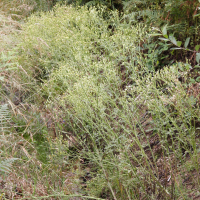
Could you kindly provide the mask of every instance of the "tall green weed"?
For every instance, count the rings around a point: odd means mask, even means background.
[[[154,58],[141,55],[141,45],[148,41],[147,28],[139,24],[134,25],[129,21],[121,19],[116,11],[107,13],[104,8],[68,7],[57,6],[50,12],[33,15],[23,27],[23,32],[20,36],[21,42],[19,46],[18,62],[21,67],[16,72],[29,92],[29,97],[25,101],[48,108],[56,120],[55,127],[57,136],[61,135],[69,141],[73,138],[75,142],[68,143],[67,151],[68,155],[67,162],[74,157],[80,157],[91,169],[91,178],[85,191],[89,196],[114,199],[172,199],[189,197],[188,187],[184,185],[183,170],[189,177],[199,170],[199,163],[198,159],[199,149],[198,133],[199,109],[197,101],[193,96],[187,93],[186,87],[179,81],[180,77],[188,84],[188,71],[180,72],[177,64],[156,72],[154,64]],[[197,178],[194,191],[199,187],[199,178]],[[65,162],[64,158],[57,158],[60,164]],[[34,96],[30,102],[30,95]],[[188,167],[189,163],[192,168]]]

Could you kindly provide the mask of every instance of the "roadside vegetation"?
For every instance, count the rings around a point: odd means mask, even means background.
[[[125,1],[70,1],[30,0],[16,1],[3,0],[0,4],[1,8],[0,15],[0,54],[0,101],[0,199],[96,199],[121,200],[128,199],[132,200],[149,199],[155,200],[200,199],[200,112],[199,105],[200,77],[199,73],[200,63],[200,2],[195,0]]]

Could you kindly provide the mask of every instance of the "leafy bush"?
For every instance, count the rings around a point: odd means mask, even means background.
[[[139,21],[143,22],[147,25],[154,29],[163,27],[168,23],[168,33],[173,35],[177,40],[184,42],[186,38],[190,38],[191,40],[188,47],[191,49],[195,50],[195,46],[199,44],[199,34],[200,30],[199,23],[199,12],[198,14],[199,6],[199,2],[195,0],[196,1],[190,0],[188,1],[184,0],[170,1],[172,0],[162,1],[151,1],[147,0],[143,1],[135,1],[129,0],[131,1],[124,2],[124,11],[126,14],[126,19],[133,23],[137,23]],[[176,60],[185,62],[185,57],[191,62],[193,66],[197,63],[194,57],[192,52],[186,52],[182,49],[178,49],[176,54],[172,51],[166,51],[162,52],[160,56],[157,57],[160,62],[161,66],[174,62],[174,58]],[[160,41],[155,38],[150,43],[156,43],[156,49],[161,49],[164,44],[160,45]],[[168,56],[163,61],[163,59],[167,54]]]

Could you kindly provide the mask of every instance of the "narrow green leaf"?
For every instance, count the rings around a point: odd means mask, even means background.
[[[196,45],[195,48],[196,51],[198,51],[200,47],[200,45]]]
[[[185,42],[184,47],[187,48],[190,41],[190,37],[188,37]]]
[[[200,53],[196,53],[196,60],[199,65],[200,62]]]
[[[175,47],[174,48],[170,48],[170,50],[178,50],[182,48]]]
[[[200,12],[199,14],[194,15],[194,17],[200,16]]]
[[[163,38],[157,38],[164,41],[169,41],[169,39]]]
[[[163,35],[158,33],[155,33],[151,34],[148,35],[152,36],[159,36]]]
[[[179,61],[178,65],[178,68],[182,71],[184,71],[184,69],[181,63]]]
[[[162,31],[163,35],[167,35],[167,23],[162,29]]]
[[[177,45],[177,42],[175,37],[171,34],[169,36],[170,41],[174,44]]]

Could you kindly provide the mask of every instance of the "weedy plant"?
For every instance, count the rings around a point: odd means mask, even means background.
[[[5,104],[0,106],[0,123],[1,137],[0,142],[1,140],[1,145],[8,142],[6,139],[5,134],[7,128],[8,130],[8,127],[6,127],[8,124],[8,119],[10,119],[9,114],[8,105]],[[3,154],[1,151],[0,171],[1,173],[4,172],[9,172],[10,170],[10,169],[12,162],[16,160],[15,158],[9,158],[9,159],[3,158],[3,157],[2,153]],[[2,158],[4,159],[3,161]]]
[[[168,23],[168,34],[173,36],[178,41],[186,42],[186,39],[190,38],[190,43],[188,43],[188,48],[195,51],[195,46],[199,45],[199,1],[195,1],[191,0],[187,1],[181,0],[173,1],[169,0],[165,1],[151,1],[147,0],[141,1],[123,1],[125,14],[125,19],[133,23],[144,23],[150,27],[155,27],[153,28],[159,29]],[[148,53],[153,50],[156,54],[157,63],[157,68],[163,68],[164,66],[176,61],[186,62],[186,58],[192,65],[192,66],[196,65],[195,55],[190,51],[184,51],[182,48],[178,51],[170,51],[167,47],[169,46],[163,44],[158,38],[154,37],[149,40],[151,40],[150,45],[144,45],[144,50],[148,51]]]
[[[9,143],[1,146],[4,158],[18,158],[14,164],[15,168],[9,174],[5,180],[11,189],[7,188],[7,197],[38,199],[69,199],[75,197],[90,199],[188,199],[198,197],[199,183],[199,83],[191,83],[191,65],[182,63],[171,64],[161,70],[157,70],[158,61],[161,62],[157,54],[162,55],[162,52],[168,50],[168,45],[161,43],[158,49],[156,44],[149,40],[149,28],[130,19],[130,15],[121,15],[116,11],[109,11],[103,7],[96,8],[64,6],[56,6],[51,12],[33,14],[20,28],[22,32],[16,37],[19,42],[14,52],[2,54],[1,63],[4,71],[0,74],[6,80],[1,86],[2,91],[7,97],[1,99],[4,103],[6,98],[12,110],[10,128],[2,134],[9,138]],[[0,163],[1,171],[9,170],[8,159]],[[26,5],[35,5],[46,1],[30,2]],[[7,1],[7,11],[10,5],[19,1]],[[18,10],[12,10],[12,14],[19,15]],[[5,74],[5,70],[12,67],[12,71]],[[30,13],[36,8],[32,7]]]
[[[148,28],[140,24],[133,25],[129,20],[125,20],[124,16],[120,17],[117,11],[107,12],[105,8],[67,7],[56,6],[51,12],[32,15],[23,27],[23,32],[20,36],[21,42],[19,46],[17,61],[20,66],[16,72],[19,82],[23,83],[25,97],[22,102],[29,105],[38,115],[38,124],[42,123],[45,128],[45,120],[49,119],[47,129],[37,128],[41,135],[52,131],[52,137],[58,138],[53,140],[47,135],[45,140],[49,147],[44,150],[48,159],[40,161],[39,168],[55,172],[55,189],[45,190],[45,194],[56,195],[56,190],[63,189],[60,198],[73,192],[81,194],[83,198],[104,198],[113,199],[182,199],[195,197],[199,187],[199,130],[199,104],[198,87],[189,81],[189,70],[188,65],[181,63],[174,64],[156,72],[154,51],[150,57],[142,54],[142,45],[148,43]],[[67,191],[66,180],[62,174],[69,175],[69,169],[74,165],[75,170],[74,179],[77,179],[79,170],[88,172],[82,177],[84,184],[81,190],[72,189]],[[30,109],[25,118],[29,124],[21,131],[28,133],[27,141],[31,142],[34,128],[36,121],[30,115]],[[27,155],[31,155],[35,152],[40,151],[35,144],[34,151],[30,148]],[[37,181],[40,177],[38,173],[34,180]],[[81,160],[77,165],[77,160]]]
[[[22,20],[27,17],[31,14],[36,11],[46,11],[50,10],[53,6],[54,5],[54,1],[48,0],[2,0],[0,3],[1,9],[1,13],[2,11],[4,15],[9,16],[13,19],[17,21]]]
[[[13,33],[16,29],[17,31],[18,23],[11,19],[5,16],[1,13],[0,16],[1,21],[0,22],[1,37],[0,39],[1,45],[0,54],[1,52],[0,59],[0,103],[1,101],[0,110],[0,147],[1,151],[0,156],[1,156],[0,161],[0,170],[1,176],[3,176],[9,172],[11,168],[13,162],[18,159],[11,156],[7,156],[6,150],[6,146],[9,146],[9,140],[7,136],[9,132],[9,128],[11,115],[10,111],[8,107],[8,102],[6,98],[5,97],[5,91],[2,90],[3,86],[6,82],[8,77],[8,70],[10,70],[13,68],[13,64],[10,63],[11,59],[15,58],[14,57],[15,52],[10,51],[8,54],[6,51],[10,50],[10,46],[16,44],[12,43],[12,38],[11,33]]]

